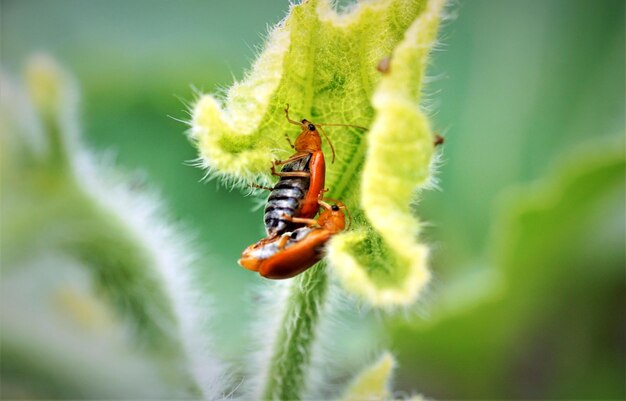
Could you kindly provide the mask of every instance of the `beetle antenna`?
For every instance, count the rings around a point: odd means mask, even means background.
[[[356,125],[349,124],[333,123],[319,123],[321,124],[316,124],[314,125],[321,126],[337,126],[352,127],[360,129],[367,130],[368,128]]]
[[[330,204],[329,204],[321,199],[318,199],[318,203],[327,210],[330,210],[331,208]]]
[[[332,159],[331,163],[334,163],[335,159],[335,152],[334,147],[332,143],[327,135],[323,129],[317,124],[315,124],[317,128],[318,126],[320,130],[324,136],[326,140],[329,144],[331,148],[332,154]]]
[[[346,230],[348,230],[351,228],[352,222],[352,217],[350,211],[345,204],[341,203],[340,209],[341,208],[345,209],[348,215],[349,221],[349,222],[348,226]]]

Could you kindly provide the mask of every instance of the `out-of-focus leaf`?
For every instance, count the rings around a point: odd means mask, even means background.
[[[206,293],[199,295],[192,286],[191,269],[197,258],[185,234],[166,221],[164,210],[157,197],[138,187],[111,166],[100,161],[81,144],[76,123],[76,93],[67,74],[48,56],[33,57],[27,69],[30,99],[19,86],[3,75],[0,115],[6,118],[0,126],[2,146],[1,216],[2,282],[15,290],[2,290],[2,349],[10,353],[2,361],[2,383],[12,389],[11,396],[16,396],[24,389],[47,398],[173,397],[197,395],[200,387],[207,399],[224,397],[225,379],[220,362],[210,354],[211,344],[206,325],[209,312]],[[68,330],[68,325],[75,324],[104,324],[102,331]],[[68,259],[85,270],[77,279],[77,269],[64,269]],[[83,285],[77,290],[73,287],[76,281]]]
[[[393,371],[395,367],[395,359],[391,354],[386,352],[374,363],[366,368],[355,377],[353,381],[347,389],[341,401],[379,400],[389,399],[391,396],[391,382]]]
[[[590,145],[574,153],[550,178],[531,186],[514,189],[505,196],[492,234],[494,263],[500,285],[480,303],[428,325],[400,326],[395,339],[413,351],[402,355],[401,365],[412,371],[410,377],[419,377],[418,387],[437,398],[508,398],[521,397],[622,398],[624,394],[623,380],[624,326],[623,306],[625,301],[624,252],[625,235],[624,184],[625,163],[623,140],[608,144]],[[400,371],[400,381],[409,382]],[[493,383],[501,383],[501,387],[494,387]]]
[[[109,398],[114,399],[175,397],[184,395],[184,391],[174,389],[171,382],[162,379],[163,367],[137,347],[123,321],[117,317],[113,308],[93,291],[89,267],[78,264],[75,260],[52,254],[46,254],[21,263],[8,274],[4,274],[0,286],[0,320],[2,324],[2,377],[1,381],[3,398],[60,399],[86,397]]]

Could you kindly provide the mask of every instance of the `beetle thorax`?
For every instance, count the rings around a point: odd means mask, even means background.
[[[307,127],[300,134],[297,138],[294,145],[297,152],[308,153],[313,153],[321,150],[321,139],[319,134],[317,130],[310,131]]]

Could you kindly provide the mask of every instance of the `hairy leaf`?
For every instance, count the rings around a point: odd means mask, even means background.
[[[269,167],[272,160],[289,156],[290,149],[284,135],[294,138],[298,130],[285,119],[283,109],[289,103],[293,119],[305,118],[317,123],[341,123],[369,127],[367,131],[346,127],[328,127],[327,131],[337,151],[335,164],[328,163],[326,185],[330,190],[326,196],[344,201],[351,211],[354,219],[353,230],[336,237],[329,248],[329,265],[347,289],[375,305],[384,306],[405,305],[414,301],[430,277],[426,267],[427,249],[416,241],[420,223],[411,215],[409,206],[417,188],[428,181],[434,148],[432,133],[427,119],[419,107],[421,87],[428,54],[436,36],[443,0],[388,0],[358,4],[342,15],[337,15],[327,0],[311,0],[291,7],[290,15],[271,31],[265,48],[244,80],[233,85],[223,101],[211,95],[203,95],[194,106],[190,135],[198,147],[202,163],[213,175],[245,187],[248,183],[270,181]],[[380,62],[386,59],[388,66],[376,69]],[[329,144],[324,143],[325,153],[330,155]]]

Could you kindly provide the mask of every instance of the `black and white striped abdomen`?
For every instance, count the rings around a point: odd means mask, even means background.
[[[298,211],[302,207],[302,202],[308,191],[310,182],[310,177],[281,177],[270,194],[265,209],[264,220],[267,234],[271,237],[292,230],[294,226],[291,222],[285,220],[284,215],[292,217],[296,216]],[[300,171],[309,172],[309,163],[311,155],[306,157],[284,165],[282,172]]]

